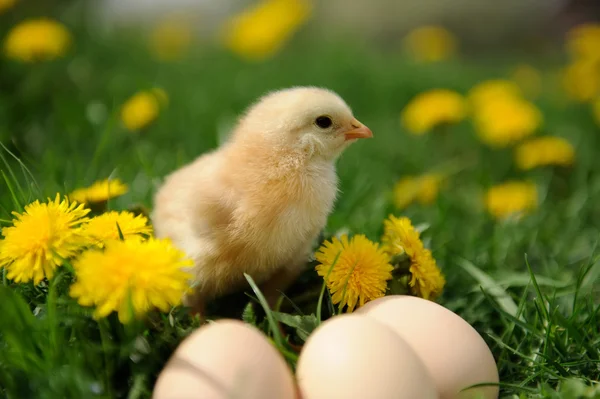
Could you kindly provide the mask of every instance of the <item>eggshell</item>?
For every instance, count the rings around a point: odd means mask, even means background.
[[[355,313],[369,317],[389,326],[407,342],[411,345],[427,367],[434,379],[441,399],[470,398],[481,397],[487,399],[496,399],[499,393],[497,386],[478,387],[459,393],[463,388],[480,383],[498,383],[499,379],[497,367],[493,355],[485,342],[475,329],[459,316],[446,308],[431,301],[411,296],[391,295],[371,301],[360,308]]]
[[[409,345],[388,327],[369,318],[350,315],[340,315],[327,320],[310,335],[299,357],[296,374],[298,384],[303,399],[365,399],[369,398],[386,399],[434,399],[438,398],[432,379],[425,367]]]
[[[154,388],[153,399],[222,399],[236,397],[252,399],[264,399],[268,398],[291,399],[296,398],[296,390],[291,372],[281,355],[258,329],[237,320],[221,320],[200,328],[184,340],[177,349],[160,375]]]

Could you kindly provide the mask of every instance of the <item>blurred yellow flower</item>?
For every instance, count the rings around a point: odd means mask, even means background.
[[[562,138],[556,137],[539,137],[527,141],[519,145],[515,150],[515,161],[518,168],[526,170],[541,166],[550,165],[568,166],[573,163],[575,155],[575,151],[573,147],[569,142]]]
[[[446,282],[433,257],[431,251],[423,246],[419,233],[414,227],[409,219],[405,217],[398,218],[392,215],[384,221],[384,233],[382,239],[383,248],[388,255],[392,257],[399,255],[406,255],[410,260],[410,264],[409,271],[411,275],[409,286],[412,294],[426,299],[433,300],[440,295]]]
[[[103,248],[108,241],[120,241],[119,228],[124,240],[142,240],[152,233],[152,228],[148,223],[148,219],[142,215],[136,215],[127,211],[118,212],[114,211],[110,211],[94,217],[82,227],[83,232],[93,245]]]
[[[121,118],[126,128],[131,131],[138,131],[148,126],[157,118],[162,107],[166,105],[168,98],[163,89],[153,89],[151,90],[138,92],[124,103],[121,110]]]
[[[85,245],[86,239],[79,229],[79,225],[87,220],[86,216],[90,210],[84,208],[83,204],[69,203],[67,199],[61,201],[58,193],[53,201],[48,198],[48,203],[34,202],[26,206],[23,213],[14,212],[13,226],[2,228],[2,234],[4,238],[0,243],[0,268],[5,268],[7,272],[7,278],[19,283],[25,283],[31,281],[36,285],[40,283],[44,277],[50,279],[54,275],[55,269],[62,265],[64,259],[72,258]]]
[[[406,35],[403,41],[404,47],[410,57],[419,62],[436,62],[446,60],[454,56],[457,51],[457,39],[450,31],[440,26],[423,26],[413,30]]]
[[[64,25],[56,21],[46,18],[32,19],[20,23],[9,31],[4,43],[4,51],[9,58],[25,62],[32,62],[56,59],[64,55],[71,43],[71,35]]]
[[[150,37],[150,48],[154,56],[158,59],[164,61],[173,61],[181,58],[190,47],[193,37],[193,30],[189,21],[182,16],[171,16],[161,21],[152,31]]]
[[[94,203],[103,202],[122,195],[128,191],[128,186],[118,179],[103,179],[105,180],[98,181],[91,185],[91,186],[74,190],[68,197],[72,200],[82,203]]]
[[[521,90],[527,97],[532,98],[538,97],[542,89],[542,77],[540,72],[535,68],[529,65],[521,64],[514,68],[511,75],[512,80],[518,85]]]
[[[502,219],[510,217],[520,217],[525,213],[537,209],[538,197],[537,189],[534,183],[518,181],[509,181],[492,187],[487,192],[485,196],[485,205],[489,213],[497,219]]]
[[[590,61],[600,61],[600,24],[596,23],[585,23],[572,28],[567,34],[567,49],[572,57],[576,59],[582,59]]]
[[[16,4],[17,0],[0,0],[0,14],[7,10],[11,8]]]
[[[535,133],[542,123],[542,114],[534,104],[522,99],[508,98],[498,98],[485,104],[480,105],[475,111],[473,118],[477,133],[481,141],[490,146],[498,148],[509,146]]]
[[[421,176],[406,176],[400,179],[394,186],[394,204],[399,209],[403,209],[413,202],[418,202],[422,204],[430,204],[437,198],[442,178],[440,175],[434,174],[426,174]]]
[[[479,107],[484,106],[494,101],[499,100],[521,98],[522,94],[520,87],[516,82],[508,80],[498,79],[493,79],[484,81],[472,87],[468,94],[468,98],[471,105],[476,112]]]
[[[249,60],[263,60],[273,55],[280,50],[300,26],[308,20],[312,11],[312,3],[307,0],[261,0],[252,7],[234,16],[224,24],[222,33],[225,46],[238,55]]]
[[[421,135],[427,133],[437,126],[447,124],[457,123],[463,120],[467,114],[467,105],[464,97],[454,91],[443,89],[434,89],[419,94],[408,103],[401,113],[401,123],[411,134]]]
[[[327,286],[332,295],[332,302],[339,305],[340,309],[347,305],[347,312],[351,313],[357,305],[362,306],[367,302],[376,298],[384,296],[387,286],[387,281],[392,278],[391,272],[393,268],[389,263],[389,258],[378,245],[363,235],[355,235],[349,240],[347,235],[343,235],[340,239],[333,237],[331,241],[325,241],[316,254],[316,260],[320,263],[315,267],[318,275],[324,277]]]
[[[573,100],[579,102],[588,102],[592,100],[600,94],[600,62],[585,60],[577,60],[569,65],[563,70],[562,79],[562,85],[568,97]]]
[[[170,241],[151,238],[147,241],[128,240],[124,241],[112,241],[107,244],[105,250],[90,250],[83,253],[73,264],[76,274],[76,282],[71,286],[70,294],[81,306],[95,306],[94,318],[104,318],[114,311],[118,312],[119,320],[124,323],[130,322],[132,315],[140,317],[155,307],[164,312],[169,311],[170,307],[179,305],[184,294],[188,291],[191,275],[184,270],[193,265],[192,261],[186,258],[184,253],[172,245]]]

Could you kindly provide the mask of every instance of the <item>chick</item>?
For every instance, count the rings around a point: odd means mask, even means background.
[[[356,119],[348,106],[337,94],[325,89],[310,87],[296,87],[269,93],[249,108],[239,121],[227,142],[212,152],[206,153],[168,176],[156,194],[151,217],[157,237],[167,237],[193,260],[194,291],[184,297],[184,304],[201,314],[207,301],[247,286],[243,273],[251,275],[271,305],[302,272],[309,258],[314,241],[325,226],[328,216],[332,210],[338,189],[335,160],[356,139],[373,137],[371,130]]]

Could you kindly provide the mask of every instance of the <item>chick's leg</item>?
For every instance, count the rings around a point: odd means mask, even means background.
[[[198,315],[202,320],[205,316],[206,304],[206,300],[203,296],[198,293],[190,294],[184,296],[183,301],[183,305],[190,308],[190,313],[193,315]]]
[[[296,280],[305,269],[308,258],[303,256],[299,260],[294,262],[290,265],[283,267],[277,271],[267,280],[261,284],[260,288],[270,307],[274,307],[282,293],[284,291]]]

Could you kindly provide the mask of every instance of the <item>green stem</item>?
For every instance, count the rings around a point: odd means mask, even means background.
[[[321,325],[321,317],[322,303],[325,290],[328,279],[340,256],[342,251],[340,250],[336,256],[333,263],[332,264],[329,269],[327,274],[324,279],[319,297],[316,311],[317,315],[317,325]]]
[[[105,383],[104,381],[106,391],[109,393],[109,397],[113,397],[111,380],[112,372],[112,368],[110,363],[109,354],[109,335],[106,324],[106,319],[99,319],[97,325],[98,323],[101,338],[102,350],[104,359]]]

